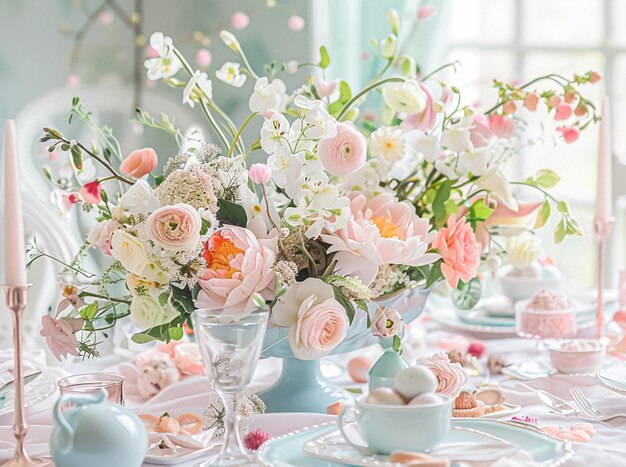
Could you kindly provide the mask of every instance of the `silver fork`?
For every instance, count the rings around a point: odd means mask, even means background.
[[[626,417],[626,414],[616,414],[608,415],[595,409],[591,403],[579,387],[574,387],[569,390],[572,397],[579,408],[581,413],[590,420],[599,421],[608,421],[620,417]]]

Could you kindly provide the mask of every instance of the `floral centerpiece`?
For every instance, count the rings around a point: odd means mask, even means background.
[[[364,89],[353,91],[346,81],[324,77],[331,58],[323,46],[318,64],[268,64],[261,75],[253,69],[236,37],[225,30],[219,35],[241,63],[228,62],[215,72],[215,79],[241,89],[252,113],[238,126],[220,107],[218,93],[208,75],[192,68],[169,37],[157,32],[149,39],[153,57],[145,61],[149,80],[161,80],[182,94],[182,103],[200,110],[217,138],[209,143],[197,132],[183,132],[167,114],[156,118],[138,109],[135,123],[167,132],[177,141],[181,152],[166,159],[158,172],[159,158],[153,148],[137,149],[126,155],[108,127],[97,128],[78,98],[73,100],[70,120],[86,122],[97,133],[93,144],[84,144],[47,127],[41,141],[50,145],[48,150],[66,152],[70,173],[56,174],[44,168],[61,204],[94,213],[95,223],[76,259],[64,266],[62,281],[63,299],[53,316],[45,316],[42,331],[56,355],[98,355],[99,336],[128,315],[138,331],[131,338],[136,342],[180,340],[191,325],[190,315],[200,307],[238,319],[260,308],[271,308],[271,325],[283,327],[294,355],[301,359],[320,359],[343,341],[357,315],[381,337],[397,335],[399,316],[391,309],[372,309],[371,303],[408,288],[426,289],[441,281],[449,283],[458,306],[471,307],[478,301],[477,277],[482,262],[504,252],[496,238],[508,231],[500,226],[520,210],[511,187],[522,184],[536,189],[545,201],[537,204],[535,227],[540,229],[552,213],[560,216],[555,233],[556,240],[581,233],[566,204],[548,193],[560,178],[548,169],[522,180],[509,180],[500,168],[519,149],[523,127],[519,108],[558,121],[555,136],[569,144],[597,117],[594,105],[579,92],[580,86],[600,79],[593,71],[568,78],[552,74],[518,86],[494,80],[499,96],[494,106],[484,111],[463,103],[460,90],[437,79],[442,68],[427,75],[418,70],[413,59],[398,52],[398,15],[389,11],[390,35],[373,45],[387,65]],[[89,272],[82,263],[89,246],[113,258],[104,272]],[[278,75],[307,67],[315,73],[290,93]],[[376,116],[358,111],[372,93],[380,93],[385,108]],[[245,128],[258,122],[261,130],[250,142],[241,137]],[[556,88],[537,92],[533,86],[543,79]],[[252,153],[264,154],[266,163],[247,164]],[[33,260],[47,255],[35,243],[31,250]],[[91,169],[95,161],[107,172],[99,177]]]

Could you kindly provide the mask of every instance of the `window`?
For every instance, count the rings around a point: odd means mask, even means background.
[[[470,91],[465,97],[468,102],[493,102],[497,96],[491,86],[491,78],[526,81],[530,77],[552,72],[568,75],[593,69],[603,74],[603,86],[590,87],[585,92],[598,103],[605,92],[610,97],[614,158],[614,199],[626,194],[626,184],[618,184],[619,161],[626,161],[626,132],[618,130],[626,125],[626,30],[620,22],[626,17],[626,0],[452,0],[448,28],[449,39],[447,55],[448,61],[458,60],[464,63],[453,80]],[[541,231],[545,247],[570,278],[580,280],[589,285],[595,285],[596,257],[592,221],[596,189],[597,126],[585,130],[576,144],[554,146],[549,143],[521,150],[515,166],[509,168],[519,179],[541,168],[550,167],[557,171],[563,179],[554,192],[569,200],[573,211],[585,230],[584,238],[569,238],[560,246],[554,248],[550,226]],[[615,285],[618,270],[626,264],[624,241],[626,229],[625,207],[616,202],[614,209],[619,222],[614,226],[606,259],[608,276],[607,285]]]

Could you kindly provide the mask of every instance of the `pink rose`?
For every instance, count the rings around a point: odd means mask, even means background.
[[[447,227],[443,227],[437,234],[432,243],[432,247],[438,249],[442,259],[441,270],[448,283],[454,288],[456,288],[459,280],[467,282],[476,276],[478,267],[480,263],[480,248],[470,224],[466,222],[466,218],[462,217],[457,220],[456,215],[451,215],[448,220]]]
[[[367,285],[371,284],[378,272],[380,266],[387,264],[400,264],[416,266],[432,263],[438,259],[438,255],[426,253],[432,235],[429,233],[430,225],[426,219],[422,219],[415,214],[415,209],[410,203],[398,201],[392,194],[383,193],[368,200],[366,196],[358,193],[352,193],[347,196],[351,199],[350,207],[352,215],[344,228],[329,234],[322,234],[320,239],[329,245],[328,253],[336,253],[334,258],[337,262],[336,273],[356,276]]]
[[[197,344],[193,343],[181,343],[173,349],[175,354],[174,361],[176,366],[182,375],[201,375],[205,373],[201,358],[200,352]]]
[[[444,396],[455,398],[459,395],[461,387],[466,383],[467,376],[462,366],[458,363],[451,363],[447,354],[443,353],[438,353],[429,357],[422,357],[417,360],[416,364],[425,366],[435,373],[438,381],[436,392]]]
[[[216,231],[204,246],[203,256],[207,263],[207,268],[199,283],[201,287],[196,303],[196,307],[235,316],[245,316],[252,312],[256,307],[252,299],[253,294],[260,293],[267,298],[271,297],[274,280],[273,264],[276,256],[277,240],[275,236],[267,239],[258,239],[250,230],[235,226],[227,226]]]
[[[111,256],[111,238],[114,231],[121,227],[121,224],[115,220],[109,219],[96,224],[87,235],[87,240],[92,247],[100,249],[106,255]]]
[[[254,183],[262,185],[266,184],[270,181],[272,173],[270,168],[265,164],[259,163],[255,163],[249,168],[248,175],[250,179]]]
[[[101,194],[101,187],[99,181],[95,180],[86,184],[81,188],[79,192],[84,202],[91,204],[98,204],[102,201]]]
[[[555,129],[562,134],[567,144],[568,143],[572,143],[578,140],[580,134],[578,129],[575,127],[560,126]]]
[[[399,313],[396,309],[387,307],[379,307],[376,311],[371,324],[372,334],[379,337],[391,337],[396,335],[402,330],[402,319]]]
[[[147,219],[147,223],[149,230],[149,234],[152,240],[159,245],[165,248],[177,250],[190,250],[196,247],[200,240],[200,232],[202,225],[202,221],[200,216],[194,208],[187,204],[182,203],[174,205],[162,207],[153,212]]]
[[[490,127],[490,123],[486,116],[482,114],[474,114],[472,118],[472,126],[470,129],[470,138],[473,145],[477,148],[486,146],[491,140],[494,136],[494,134]]]
[[[120,164],[120,171],[125,174],[136,178],[140,178],[146,175],[156,168],[158,163],[158,158],[156,152],[151,148],[143,148],[131,152],[127,158]]]
[[[273,308],[271,318],[272,322],[276,325],[290,328],[288,338],[293,353],[297,358],[305,360],[314,360],[330,353],[344,339],[347,334],[349,323],[345,309],[335,300],[333,288],[320,279],[308,277],[305,281],[292,284],[285,295],[281,297]]]
[[[431,93],[425,85],[420,82],[419,85],[426,95],[426,106],[422,112],[410,115],[405,118],[400,127],[405,130],[416,129],[426,132],[431,131],[435,126],[437,114],[435,110],[435,103]]]
[[[502,138],[510,138],[514,136],[516,127],[515,123],[511,117],[499,115],[496,114],[489,117],[489,122],[490,128],[497,137]]]
[[[70,355],[78,356],[79,354],[77,350],[79,343],[74,333],[81,330],[83,326],[83,320],[80,318],[55,319],[48,315],[42,316],[42,328],[39,334],[45,338],[46,343],[55,357],[60,360],[62,356],[66,357]]]
[[[318,151],[320,160],[327,171],[334,175],[341,176],[345,176],[355,172],[361,168],[365,163],[367,148],[367,144],[365,136],[352,124],[343,122],[337,124],[337,134],[332,138],[320,140],[318,147]]]

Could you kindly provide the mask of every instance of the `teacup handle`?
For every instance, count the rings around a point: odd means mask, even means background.
[[[344,407],[339,415],[338,422],[339,429],[344,439],[353,447],[360,452],[364,454],[369,455],[373,454],[373,451],[366,446],[353,442],[348,435],[345,429],[345,425],[348,423],[353,423],[356,421],[354,417],[349,417],[349,415],[358,415],[359,411],[354,405],[349,405]],[[358,430],[358,424],[357,427]]]

